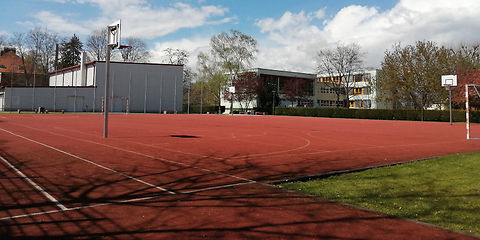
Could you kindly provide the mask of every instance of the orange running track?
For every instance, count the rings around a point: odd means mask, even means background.
[[[308,175],[388,164],[480,150],[480,141],[465,141],[465,125],[442,123],[263,116],[173,115],[110,115],[109,139],[102,139],[103,116],[86,114],[69,115],[0,114],[0,239],[42,239],[49,238],[84,239],[301,239],[474,239],[473,237],[316,198],[285,191],[268,185],[269,182]]]

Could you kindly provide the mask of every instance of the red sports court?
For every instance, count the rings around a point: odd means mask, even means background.
[[[0,119],[0,172],[0,232],[4,238],[26,238],[34,239],[57,238],[89,239],[93,238],[122,239],[219,239],[320,239],[324,238],[357,239],[472,239],[475,238],[430,226],[366,211],[316,198],[284,191],[268,184],[273,181],[309,175],[409,161],[450,154],[480,151],[480,141],[465,140],[465,124],[456,123],[452,126],[446,123],[262,116],[174,115],[110,115],[109,139],[102,138],[103,116],[86,114],[65,115],[1,114]],[[475,135],[476,125],[472,125],[472,134]]]

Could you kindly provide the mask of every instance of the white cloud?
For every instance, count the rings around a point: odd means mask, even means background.
[[[39,22],[41,26],[46,26],[47,28],[56,32],[60,32],[74,34],[72,33],[81,34],[87,34],[91,32],[92,31],[88,28],[84,26],[70,22],[64,18],[56,15],[48,11],[42,11],[34,15],[34,16]]]
[[[205,25],[214,24],[219,24],[231,21],[233,19],[221,17],[228,11],[228,9],[216,6],[206,6],[194,7],[188,4],[182,3],[176,3],[168,7],[153,7],[147,1],[141,0],[76,0],[75,4],[91,4],[100,9],[100,17],[93,19],[87,19],[82,22],[69,20],[63,15],[56,15],[51,12],[44,11],[34,15],[39,24],[53,30],[63,33],[72,33],[72,32],[84,34],[105,26],[118,19],[122,19],[122,35],[125,37],[134,36],[139,38],[150,39],[164,36],[183,28],[193,28]]]
[[[366,65],[378,67],[386,49],[390,49],[393,43],[410,44],[420,40],[432,40],[442,44],[452,45],[459,42],[474,41],[478,39],[476,32],[480,27],[480,22],[477,17],[480,6],[480,1],[474,0],[460,0],[456,1],[444,0],[401,0],[395,7],[381,13],[377,8],[354,5],[343,8],[330,19],[325,20],[321,25],[313,23],[314,17],[321,18],[326,15],[320,11],[310,13],[306,12],[295,13],[287,12],[279,19],[260,19],[256,23],[262,33],[266,33],[268,41],[262,46],[261,53],[257,62],[264,67],[306,71],[310,72],[314,71],[313,60],[314,53],[322,48],[329,48],[334,46],[339,42],[349,43],[354,42],[360,44],[366,53]]]
[[[197,61],[196,57],[201,51],[206,53],[209,49],[210,37],[202,37],[198,36],[191,39],[182,39],[175,41],[164,42],[160,42],[156,43],[154,47],[151,51],[152,56],[151,61],[154,62],[163,62],[164,58],[164,50],[168,48],[177,49],[182,49],[188,51],[190,55],[189,60],[188,66],[195,68]]]

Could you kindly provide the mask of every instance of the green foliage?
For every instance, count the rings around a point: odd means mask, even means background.
[[[61,54],[60,68],[64,68],[77,65],[80,63],[81,57],[81,53],[83,46],[83,44],[78,37],[74,34],[72,38],[68,42],[64,41],[61,43],[60,56]]]
[[[283,107],[275,109],[275,115],[301,116],[318,117],[341,118],[373,119],[384,120],[400,120],[421,121],[421,110],[407,109],[358,109],[336,108],[288,108]],[[435,110],[424,110],[424,121],[434,121],[449,122],[449,111]],[[452,117],[454,122],[465,122],[465,111],[461,110],[452,110]],[[480,123],[480,111],[470,111],[470,121]]]
[[[441,75],[452,74],[455,72],[455,66],[456,58],[451,50],[444,47],[439,47],[436,43],[428,41],[420,41],[413,45],[402,47],[398,44],[394,46],[392,51],[386,51],[384,59],[381,64],[381,70],[377,80],[377,87],[379,90],[379,99],[390,102],[402,107],[413,107],[416,109],[426,109],[426,107],[436,103],[443,103],[448,99],[447,92],[443,90],[440,84]]]
[[[480,236],[480,191],[478,187],[480,162],[480,153],[472,153],[472,154],[456,155],[423,161],[382,168],[373,169],[361,172],[335,176],[325,179],[303,182],[296,182],[284,184],[280,187],[313,195],[318,195],[328,199],[343,202],[394,215],[418,220],[445,227],[450,229]]]

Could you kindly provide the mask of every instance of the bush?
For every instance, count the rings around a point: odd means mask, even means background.
[[[200,110],[202,110],[202,113],[218,113],[218,106],[205,106],[201,107],[200,105],[190,105],[190,113],[200,113]],[[186,113],[188,112],[188,105],[184,104],[183,107],[183,112]],[[221,106],[221,113],[225,112],[225,106]]]
[[[421,110],[405,109],[358,109],[336,108],[300,108],[280,107],[275,110],[275,115],[300,116],[320,117],[339,118],[375,119],[382,120],[400,120],[421,121]],[[432,121],[449,122],[449,110],[424,110],[424,121]],[[465,110],[452,110],[452,119],[456,122],[465,122]],[[470,121],[478,123],[480,122],[480,111],[470,111]]]

